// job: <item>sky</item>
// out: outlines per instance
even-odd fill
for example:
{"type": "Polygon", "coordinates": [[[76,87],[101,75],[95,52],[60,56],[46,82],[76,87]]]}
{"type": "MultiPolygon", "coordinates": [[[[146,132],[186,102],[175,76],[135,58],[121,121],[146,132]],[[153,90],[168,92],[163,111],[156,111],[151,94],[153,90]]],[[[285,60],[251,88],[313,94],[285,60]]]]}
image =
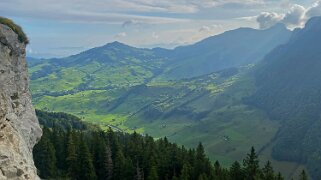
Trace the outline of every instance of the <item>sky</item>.
{"type": "Polygon", "coordinates": [[[24,29],[30,40],[27,50],[27,56],[42,58],[62,57],[72,55],[91,48],[117,41],[137,47],[151,48],[156,47],[173,48],[182,45],[192,44],[207,37],[219,34],[226,31],[242,27],[249,27],[259,29],[266,29],[278,23],[283,23],[290,29],[303,26],[308,19],[315,16],[321,16],[321,2],[314,0],[0,0],[0,16],[11,18],[24,29]]]}

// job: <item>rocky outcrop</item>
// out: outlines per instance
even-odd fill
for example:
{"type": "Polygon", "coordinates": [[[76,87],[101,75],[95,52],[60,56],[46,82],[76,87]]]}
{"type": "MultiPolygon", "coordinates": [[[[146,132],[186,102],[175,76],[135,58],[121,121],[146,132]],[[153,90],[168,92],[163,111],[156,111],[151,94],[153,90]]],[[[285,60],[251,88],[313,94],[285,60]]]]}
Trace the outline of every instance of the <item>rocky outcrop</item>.
{"type": "Polygon", "coordinates": [[[29,81],[26,61],[25,60],[25,44],[18,40],[18,35],[11,29],[8,26],[0,24],[0,180],[7,179],[26,179],[35,180],[39,179],[33,160],[32,151],[33,147],[40,138],[42,133],[41,129],[38,123],[33,106],[32,107],[31,95],[29,91],[29,81]]]}

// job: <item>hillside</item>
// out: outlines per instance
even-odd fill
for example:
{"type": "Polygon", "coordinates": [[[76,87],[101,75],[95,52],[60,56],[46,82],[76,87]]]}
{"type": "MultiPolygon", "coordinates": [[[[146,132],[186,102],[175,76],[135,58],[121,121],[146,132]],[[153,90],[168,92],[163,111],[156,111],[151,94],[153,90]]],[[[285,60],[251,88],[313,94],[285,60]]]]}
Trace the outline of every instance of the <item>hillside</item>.
{"type": "MultiPolygon", "coordinates": [[[[257,30],[246,28],[239,29],[206,39],[191,46],[168,50],[159,48],[151,49],[140,49],[117,42],[112,43],[61,59],[40,60],[34,59],[29,60],[32,89],[35,104],[38,109],[70,113],[79,116],[82,120],[96,124],[106,130],[110,127],[118,131],[148,133],[155,137],[167,136],[170,140],[194,148],[200,140],[205,144],[205,148],[212,160],[218,159],[225,166],[232,164],[236,160],[240,160],[247,152],[249,147],[254,146],[260,150],[274,138],[280,123],[270,120],[263,111],[246,105],[242,102],[242,98],[248,96],[254,89],[253,78],[246,75],[254,66],[248,64],[259,61],[265,51],[285,42],[290,33],[284,26],[279,25],[267,30],[257,30]],[[184,76],[189,78],[179,79],[170,77],[170,71],[176,69],[178,64],[185,65],[192,63],[198,68],[200,57],[196,56],[198,51],[202,51],[198,55],[207,54],[214,58],[205,58],[215,69],[202,70],[201,74],[193,72],[187,69],[184,76]],[[234,56],[233,51],[242,46],[251,49],[256,49],[255,40],[268,49],[253,51],[238,51],[234,56]],[[222,59],[214,59],[220,47],[216,44],[224,44],[226,52],[222,59]],[[218,66],[217,62],[222,60],[230,62],[228,66],[218,66]],[[183,55],[194,56],[195,61],[188,59],[184,60],[183,55]],[[236,57],[242,57],[242,61],[237,61],[236,57]],[[231,38],[236,41],[230,42],[231,38]],[[203,48],[207,46],[212,48],[203,48]]],[[[285,168],[284,173],[288,176],[294,170],[285,168]]],[[[261,158],[269,159],[269,155],[261,158]]]]}
{"type": "Polygon", "coordinates": [[[206,39],[193,45],[185,47],[179,47],[174,50],[169,50],[157,48],[153,49],[141,49],[133,47],[117,42],[110,43],[100,47],[94,48],[76,55],[60,59],[38,60],[30,58],[30,69],[32,84],[32,88],[34,97],[46,95],[56,96],[68,94],[85,90],[97,90],[121,88],[127,88],[142,84],[146,84],[152,80],[157,81],[166,81],[169,79],[175,79],[190,78],[204,75],[229,68],[235,68],[257,62],[268,52],[275,47],[286,42],[292,33],[281,24],[266,30],[258,30],[247,28],[238,29],[215,36],[206,39]]]}
{"type": "Polygon", "coordinates": [[[273,151],[273,155],[276,159],[307,163],[309,169],[314,178],[321,177],[321,167],[319,166],[321,162],[319,149],[321,148],[320,130],[321,124],[320,118],[321,100],[321,80],[320,76],[321,60],[321,39],[320,35],[321,31],[321,18],[312,18],[302,30],[297,30],[288,43],[276,49],[266,56],[265,60],[255,69],[254,74],[256,80],[257,90],[254,94],[247,99],[248,104],[254,105],[268,113],[269,117],[279,121],[282,125],[277,137],[273,151]]]}
{"type": "Polygon", "coordinates": [[[228,31],[222,34],[210,37],[192,45],[180,47],[177,47],[174,51],[170,53],[170,56],[173,60],[166,70],[164,77],[171,79],[189,78],[202,75],[229,68],[238,67],[255,63],[261,60],[266,54],[279,45],[286,43],[289,39],[292,33],[282,24],[278,24],[266,30],[259,30],[248,28],[241,28],[234,30],[228,31]]]}
{"type": "MultiPolygon", "coordinates": [[[[136,133],[130,134],[118,132],[114,132],[110,129],[104,132],[87,128],[79,128],[80,119],[74,116],[63,113],[50,113],[42,111],[37,111],[38,118],[42,120],[43,130],[44,134],[40,141],[35,147],[33,152],[36,165],[41,178],[52,179],[88,179],[93,180],[97,179],[122,180],[143,179],[152,180],[181,179],[185,180],[204,179],[215,179],[219,180],[228,179],[234,180],[241,179],[253,179],[259,178],[265,180],[282,180],[283,176],[272,168],[272,164],[268,161],[265,165],[260,167],[259,160],[254,148],[253,147],[244,159],[242,164],[236,161],[233,164],[229,169],[222,167],[218,161],[211,163],[205,153],[203,145],[199,143],[196,149],[191,149],[169,142],[167,138],[155,139],[148,135],[143,136],[136,133]],[[57,125],[48,129],[47,122],[57,125]],[[75,126],[70,126],[65,124],[79,124],[75,126]]],[[[301,176],[306,178],[306,173],[302,171],[301,176]]]]}

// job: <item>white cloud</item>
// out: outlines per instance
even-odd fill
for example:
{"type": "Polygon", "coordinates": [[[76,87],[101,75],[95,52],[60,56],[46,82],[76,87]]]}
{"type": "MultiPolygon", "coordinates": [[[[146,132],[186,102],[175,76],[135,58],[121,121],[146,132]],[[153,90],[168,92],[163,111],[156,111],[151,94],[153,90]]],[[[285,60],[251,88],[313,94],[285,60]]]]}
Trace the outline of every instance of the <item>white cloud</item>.
{"type": "Polygon", "coordinates": [[[261,29],[269,28],[277,23],[283,23],[289,27],[290,28],[303,27],[307,20],[308,20],[312,17],[319,16],[321,16],[321,1],[317,1],[311,6],[307,8],[301,5],[296,4],[290,5],[288,5],[289,9],[286,13],[266,12],[261,13],[257,18],[257,22],[258,22],[261,29]]]}
{"type": "MultiPolygon", "coordinates": [[[[53,44],[52,47],[60,47],[62,43],[68,42],[65,46],[77,46],[94,47],[115,40],[115,38],[122,38],[122,42],[134,45],[169,44],[175,45],[193,43],[209,36],[240,27],[256,27],[256,18],[262,28],[267,28],[279,22],[283,22],[289,26],[297,26],[308,18],[321,14],[320,2],[315,3],[312,7],[308,7],[306,0],[301,1],[305,7],[298,5],[293,5],[293,2],[301,2],[292,0],[89,0],[0,0],[1,15],[12,18],[22,25],[32,40],[30,46],[35,50],[42,53],[43,49],[49,49],[47,44],[53,44]],[[38,48],[46,46],[46,48],[40,49],[38,48]],[[263,11],[267,11],[261,14],[259,14],[263,11]]],[[[47,52],[57,51],[51,49],[47,52]]]]}
{"type": "Polygon", "coordinates": [[[306,13],[307,18],[310,18],[316,16],[321,16],[321,1],[318,1],[312,5],[313,6],[309,8],[306,13]]]}
{"type": "Polygon", "coordinates": [[[258,17],[259,16],[246,16],[244,17],[239,17],[234,19],[239,20],[251,21],[255,21],[258,17]]]}
{"type": "Polygon", "coordinates": [[[28,1],[24,0],[5,0],[0,2],[1,13],[6,15],[11,16],[35,19],[41,19],[77,23],[93,23],[116,24],[121,24],[128,21],[150,24],[161,24],[183,22],[189,21],[187,20],[189,19],[161,16],[154,16],[142,15],[134,12],[166,12],[170,11],[169,8],[175,8],[173,7],[166,7],[147,5],[137,3],[125,0],[93,0],[89,2],[86,0],[32,0],[28,1]]]}
{"type": "Polygon", "coordinates": [[[284,15],[273,12],[263,12],[256,18],[258,19],[256,19],[259,24],[260,29],[265,29],[271,27],[282,20],[284,17],[284,15]]]}
{"type": "Polygon", "coordinates": [[[117,39],[123,38],[127,36],[127,33],[125,32],[121,32],[115,35],[116,40],[117,39]]]}
{"type": "Polygon", "coordinates": [[[304,20],[306,11],[305,7],[304,7],[300,5],[294,4],[290,9],[285,15],[283,19],[282,20],[283,23],[289,26],[302,26],[304,24],[304,20]]]}

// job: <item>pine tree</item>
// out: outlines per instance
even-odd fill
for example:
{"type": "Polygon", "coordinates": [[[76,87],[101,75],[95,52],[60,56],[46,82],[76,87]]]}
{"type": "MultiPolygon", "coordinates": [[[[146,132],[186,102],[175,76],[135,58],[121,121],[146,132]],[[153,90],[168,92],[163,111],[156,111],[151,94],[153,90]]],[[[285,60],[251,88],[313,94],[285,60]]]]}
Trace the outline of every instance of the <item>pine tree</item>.
{"type": "Polygon", "coordinates": [[[203,173],[199,175],[197,180],[208,180],[208,176],[207,178],[206,174],[203,173]]]}
{"type": "Polygon", "coordinates": [[[127,178],[125,176],[124,173],[125,170],[124,169],[126,161],[126,160],[121,150],[119,150],[116,154],[114,166],[114,174],[113,179],[118,180],[123,180],[127,178]]]}
{"type": "Polygon", "coordinates": [[[190,177],[191,169],[192,169],[189,163],[184,163],[181,173],[180,178],[180,180],[189,180],[191,176],[190,177]]]}
{"type": "Polygon", "coordinates": [[[154,166],[152,166],[149,172],[149,174],[147,178],[147,180],[158,180],[159,178],[157,171],[157,168],[154,166]]]}
{"type": "Polygon", "coordinates": [[[212,168],[212,167],[209,160],[206,157],[204,148],[202,144],[203,143],[199,143],[196,149],[196,155],[195,168],[194,177],[197,178],[202,174],[206,174],[207,175],[211,174],[212,168]]]}
{"type": "Polygon", "coordinates": [[[52,142],[55,148],[56,154],[57,164],[57,168],[64,171],[66,168],[66,141],[65,134],[61,128],[54,126],[52,130],[52,142]]]}
{"type": "Polygon", "coordinates": [[[172,180],[182,180],[174,175],[172,178],[172,180]]]}
{"type": "Polygon", "coordinates": [[[113,176],[113,165],[112,154],[111,150],[109,146],[106,146],[104,156],[104,160],[105,166],[104,166],[107,173],[107,178],[105,179],[110,180],[111,180],[113,176]]]}
{"type": "Polygon", "coordinates": [[[90,153],[88,147],[83,138],[82,139],[81,143],[80,141],[78,161],[79,162],[78,166],[79,172],[79,178],[82,179],[86,179],[95,180],[96,178],[95,170],[92,162],[92,158],[90,153]]]}
{"type": "Polygon", "coordinates": [[[136,172],[135,179],[138,180],[144,180],[144,173],[140,167],[139,168],[139,164],[137,161],[136,166],[136,172]]]}
{"type": "Polygon", "coordinates": [[[77,179],[78,174],[77,161],[77,157],[78,157],[76,149],[76,145],[74,141],[74,135],[72,131],[69,135],[68,139],[67,150],[67,160],[66,158],[67,166],[67,171],[68,177],[70,177],[72,179],[77,179]]]}
{"type": "Polygon", "coordinates": [[[214,172],[216,177],[220,177],[221,173],[221,167],[219,162],[217,161],[215,161],[214,166],[214,172]]]}
{"type": "Polygon", "coordinates": [[[243,175],[240,163],[237,161],[235,161],[230,168],[229,172],[230,176],[230,179],[233,180],[237,180],[244,179],[243,176],[243,175]]]}
{"type": "Polygon", "coordinates": [[[302,170],[302,171],[299,177],[299,180],[308,180],[308,177],[305,171],[306,170],[302,170]]]}
{"type": "Polygon", "coordinates": [[[34,154],[36,154],[35,163],[38,168],[38,169],[40,172],[40,177],[45,178],[51,178],[55,177],[57,173],[56,160],[55,150],[54,147],[49,138],[50,132],[51,131],[47,128],[44,128],[43,131],[43,135],[41,141],[35,146],[34,150],[34,154]]]}
{"type": "Polygon", "coordinates": [[[271,161],[267,161],[267,162],[266,164],[262,170],[262,180],[271,180],[275,178],[274,171],[270,162],[271,161]]]}
{"type": "Polygon", "coordinates": [[[255,180],[255,178],[257,178],[260,172],[259,167],[259,161],[256,153],[254,147],[253,148],[252,146],[251,151],[243,161],[244,171],[245,175],[245,179],[250,180],[255,180]]]}
{"type": "Polygon", "coordinates": [[[284,179],[280,172],[279,172],[276,177],[276,180],[284,180],[284,179]]]}

